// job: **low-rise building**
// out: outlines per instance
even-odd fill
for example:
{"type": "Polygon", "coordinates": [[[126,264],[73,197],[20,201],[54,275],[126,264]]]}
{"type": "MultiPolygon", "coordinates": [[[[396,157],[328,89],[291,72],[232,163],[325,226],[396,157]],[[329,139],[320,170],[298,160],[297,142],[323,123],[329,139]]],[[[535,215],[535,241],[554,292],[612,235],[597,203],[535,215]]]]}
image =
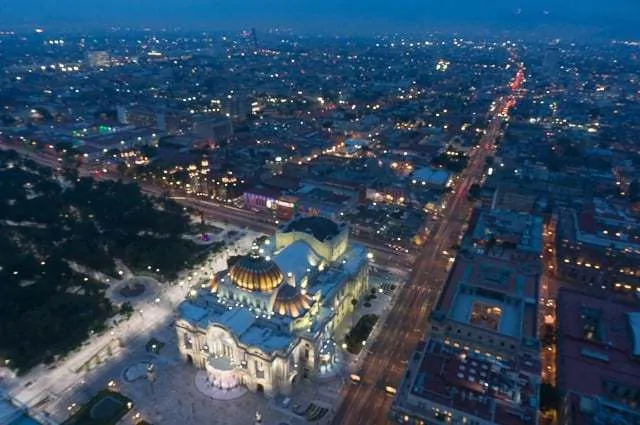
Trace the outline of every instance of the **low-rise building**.
{"type": "Polygon", "coordinates": [[[476,209],[470,221],[469,230],[464,237],[462,245],[466,249],[479,253],[483,253],[487,251],[505,249],[517,251],[521,254],[530,254],[532,260],[536,260],[542,252],[543,246],[542,236],[543,230],[543,219],[539,216],[513,211],[476,209]]]}
{"type": "Polygon", "coordinates": [[[537,410],[539,385],[538,370],[530,365],[530,361],[520,358],[513,360],[499,360],[432,339],[417,348],[409,362],[408,369],[392,406],[391,416],[395,423],[419,425],[462,424],[477,425],[536,425],[538,416],[537,410]]]}
{"type": "MultiPolygon", "coordinates": [[[[538,256],[512,248],[490,249],[474,252],[463,247],[456,259],[442,293],[430,317],[430,339],[416,350],[411,360],[392,407],[391,416],[395,422],[421,425],[442,423],[488,425],[499,424],[537,424],[540,380],[540,344],[538,338],[538,287],[541,270],[538,256]]],[[[477,228],[471,228],[471,238],[477,228]]]]}
{"type": "Polygon", "coordinates": [[[412,183],[429,187],[440,188],[445,188],[450,186],[451,182],[451,174],[443,169],[436,169],[428,167],[424,167],[419,169],[412,173],[412,183]]]}
{"type": "Polygon", "coordinates": [[[640,237],[638,220],[621,208],[601,200],[597,200],[583,204],[578,211],[566,209],[560,212],[556,240],[556,258],[558,275],[566,280],[591,287],[630,293],[640,291],[640,237]]]}
{"type": "Polygon", "coordinates": [[[557,317],[557,386],[563,400],[559,411],[559,423],[563,425],[591,425],[640,424],[640,412],[637,407],[640,402],[640,318],[636,301],[599,296],[600,294],[572,288],[563,288],[559,290],[557,317]]]}
{"type": "Polygon", "coordinates": [[[478,352],[501,359],[523,356],[534,363],[538,363],[540,345],[538,339],[538,312],[537,307],[539,278],[542,271],[538,261],[526,261],[526,256],[520,257],[518,253],[502,251],[483,255],[463,251],[457,257],[439,300],[430,317],[431,338],[447,341],[455,346],[478,352]]]}

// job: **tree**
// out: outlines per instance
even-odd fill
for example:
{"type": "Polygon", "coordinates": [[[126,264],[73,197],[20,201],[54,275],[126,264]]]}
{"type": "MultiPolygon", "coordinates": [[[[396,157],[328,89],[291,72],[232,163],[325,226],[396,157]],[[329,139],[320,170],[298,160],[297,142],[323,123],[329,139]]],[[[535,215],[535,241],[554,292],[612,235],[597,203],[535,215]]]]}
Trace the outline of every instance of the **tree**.
{"type": "Polygon", "coordinates": [[[544,325],[543,329],[541,341],[544,347],[549,347],[555,345],[557,341],[557,333],[555,327],[551,325],[544,325]]]}
{"type": "Polygon", "coordinates": [[[561,401],[561,397],[559,392],[556,387],[548,383],[542,383],[540,387],[540,409],[544,411],[549,410],[558,410],[560,406],[561,401]]]}
{"type": "Polygon", "coordinates": [[[480,197],[481,193],[481,187],[478,183],[474,183],[469,187],[468,194],[468,195],[470,199],[477,199],[480,197]]]}
{"type": "Polygon", "coordinates": [[[125,162],[119,162],[116,168],[119,174],[123,175],[124,174],[127,172],[128,168],[127,164],[123,163],[125,162]]]}
{"type": "MultiPolygon", "coordinates": [[[[47,169],[33,162],[23,161],[16,153],[0,151],[0,214],[5,220],[34,222],[43,226],[0,226],[0,251],[2,255],[0,273],[0,358],[10,361],[10,366],[20,372],[24,372],[36,365],[64,355],[84,341],[90,334],[105,330],[105,321],[116,312],[105,296],[105,285],[84,274],[76,273],[69,263],[113,275],[113,257],[128,256],[134,269],[145,269],[150,265],[160,268],[163,274],[172,275],[204,250],[193,242],[183,239],[181,235],[189,229],[189,219],[178,204],[171,200],[158,201],[144,196],[137,185],[108,181],[98,182],[86,177],[75,180],[73,185],[63,190],[47,169]],[[27,198],[23,187],[28,181],[40,196],[27,198]],[[20,165],[8,168],[8,162],[20,165]]],[[[123,305],[123,314],[129,308],[123,305]]]]}

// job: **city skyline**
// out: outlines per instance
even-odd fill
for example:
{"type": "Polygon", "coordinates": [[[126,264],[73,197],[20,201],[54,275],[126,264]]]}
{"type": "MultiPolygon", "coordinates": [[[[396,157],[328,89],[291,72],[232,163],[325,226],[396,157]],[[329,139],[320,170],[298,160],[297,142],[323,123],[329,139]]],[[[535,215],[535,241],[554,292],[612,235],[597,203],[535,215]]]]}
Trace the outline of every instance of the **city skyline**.
{"type": "Polygon", "coordinates": [[[640,17],[640,4],[625,0],[614,0],[605,4],[596,1],[582,2],[571,0],[558,4],[552,1],[533,2],[529,1],[514,2],[502,0],[490,4],[464,1],[453,4],[436,4],[415,0],[404,0],[399,7],[390,7],[387,1],[367,2],[359,0],[346,3],[336,0],[301,5],[291,0],[275,0],[269,1],[245,0],[242,4],[230,2],[207,2],[196,0],[177,2],[165,0],[151,4],[141,0],[133,2],[113,0],[107,9],[82,0],[66,0],[63,4],[46,2],[42,0],[28,0],[21,2],[10,0],[0,5],[0,26],[19,27],[39,25],[60,28],[85,28],[141,26],[226,30],[249,26],[261,28],[279,26],[290,27],[299,32],[338,32],[367,34],[388,31],[413,32],[433,28],[467,30],[499,28],[503,30],[515,29],[526,30],[551,26],[556,31],[561,31],[564,26],[584,26],[634,35],[640,17]]]}

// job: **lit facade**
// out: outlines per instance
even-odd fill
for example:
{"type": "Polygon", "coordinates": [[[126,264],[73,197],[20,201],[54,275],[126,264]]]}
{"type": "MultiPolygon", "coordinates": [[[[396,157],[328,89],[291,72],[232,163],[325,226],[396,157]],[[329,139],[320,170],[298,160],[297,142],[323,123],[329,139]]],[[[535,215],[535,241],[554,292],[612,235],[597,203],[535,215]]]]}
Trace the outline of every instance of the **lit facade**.
{"type": "Polygon", "coordinates": [[[351,301],[364,295],[368,289],[368,264],[366,248],[348,243],[348,228],[323,218],[315,217],[295,220],[286,224],[277,232],[274,243],[261,248],[255,247],[250,254],[240,258],[226,270],[217,274],[212,282],[192,291],[191,296],[180,305],[181,316],[176,323],[180,353],[184,360],[207,371],[211,383],[225,390],[240,385],[267,395],[290,394],[296,383],[305,378],[331,371],[337,360],[337,347],[332,337],[337,327],[354,310],[351,301]]]}

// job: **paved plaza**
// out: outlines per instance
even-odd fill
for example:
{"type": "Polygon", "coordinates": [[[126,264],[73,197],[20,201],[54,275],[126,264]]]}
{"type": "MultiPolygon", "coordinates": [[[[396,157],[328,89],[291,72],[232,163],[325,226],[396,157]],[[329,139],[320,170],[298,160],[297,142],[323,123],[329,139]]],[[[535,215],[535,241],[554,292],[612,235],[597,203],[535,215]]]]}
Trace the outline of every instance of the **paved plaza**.
{"type": "MultiPolygon", "coordinates": [[[[145,376],[130,382],[121,378],[117,380],[117,389],[135,401],[135,406],[123,423],[130,423],[133,416],[139,413],[141,418],[155,425],[187,423],[197,425],[220,425],[255,424],[256,411],[260,413],[264,425],[296,425],[310,423],[324,425],[330,423],[331,413],[339,400],[339,391],[344,379],[336,377],[301,382],[290,399],[284,404],[283,398],[269,399],[261,395],[246,391],[237,398],[226,400],[215,399],[204,393],[197,386],[198,376],[202,371],[179,360],[175,341],[169,341],[161,355],[146,358],[154,364],[155,380],[152,384],[145,376]],[[312,405],[327,412],[319,420],[308,421],[304,414],[312,405]]],[[[124,377],[124,371],[141,364],[132,362],[131,366],[121,365],[122,371],[119,376],[124,377]]]]}
{"type": "Polygon", "coordinates": [[[140,411],[141,418],[157,425],[183,424],[222,425],[254,424],[257,412],[261,413],[264,425],[277,425],[284,423],[295,425],[305,423],[279,411],[270,408],[267,398],[248,392],[238,398],[231,400],[220,400],[212,399],[201,393],[195,386],[197,369],[185,364],[175,363],[159,367],[156,381],[152,384],[146,380],[141,380],[122,384],[122,392],[133,398],[137,403],[132,415],[140,411]]]}

